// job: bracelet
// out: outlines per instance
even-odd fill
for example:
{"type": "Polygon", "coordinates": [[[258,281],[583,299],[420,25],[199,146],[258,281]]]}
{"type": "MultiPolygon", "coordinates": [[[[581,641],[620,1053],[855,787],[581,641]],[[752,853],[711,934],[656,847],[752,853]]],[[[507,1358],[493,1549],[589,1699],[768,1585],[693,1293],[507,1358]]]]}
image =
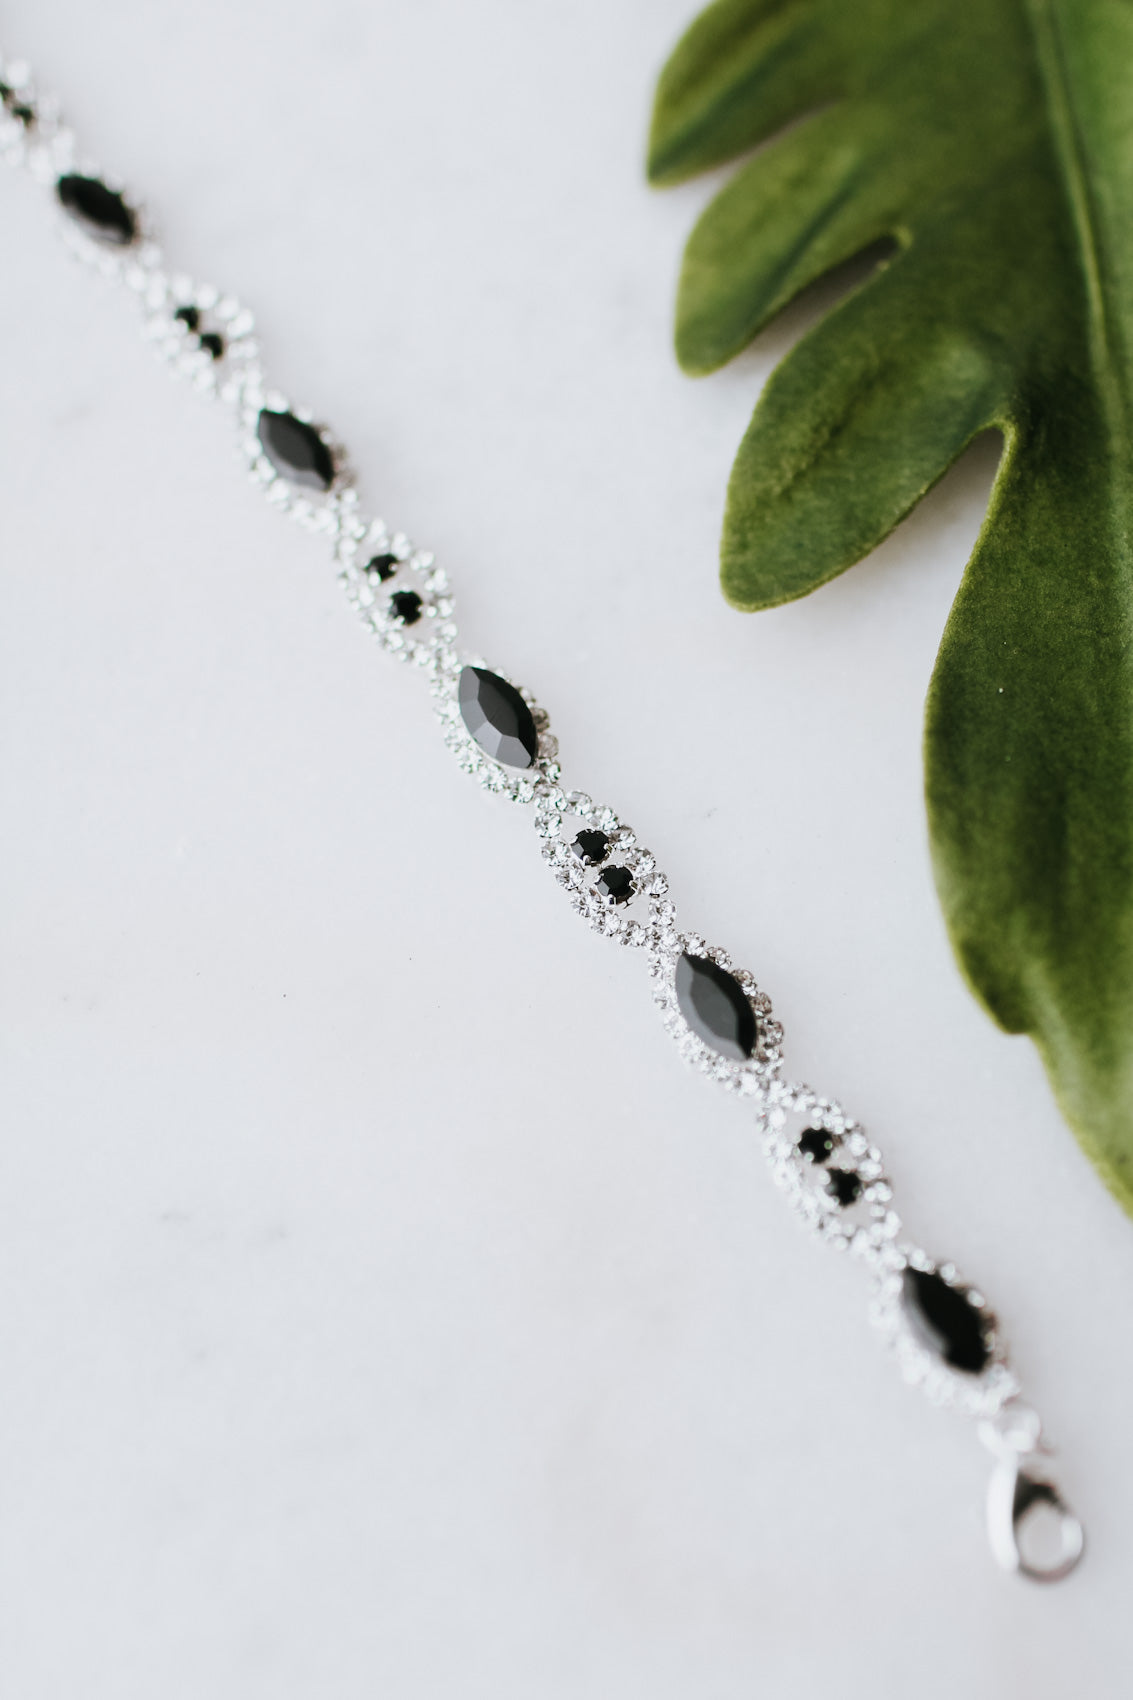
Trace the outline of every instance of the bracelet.
{"type": "Polygon", "coordinates": [[[77,257],[134,295],[143,315],[143,334],[174,372],[217,400],[233,415],[250,476],[272,505],[326,541],[348,600],[380,647],[419,670],[428,684],[445,742],[465,773],[530,812],[543,858],[574,909],[599,933],[642,954],[661,1018],[685,1060],[729,1092],[749,1100],[774,1180],[816,1236],[861,1262],[874,1280],[870,1319],[888,1339],[905,1380],[973,1420],[994,1461],[986,1508],[992,1555],[1003,1568],[1037,1580],[1057,1580],[1072,1571],[1084,1551],[1083,1528],[1049,1475],[1040,1418],[1022,1399],[998,1322],[983,1295],[948,1262],[934,1260],[905,1235],[879,1149],[840,1105],[782,1077],[782,1033],[766,993],[724,951],[679,926],[667,879],[633,830],[610,808],[565,785],[548,716],[531,693],[485,661],[460,650],[449,578],[430,554],[361,509],[345,449],[310,414],[267,385],[252,314],[236,298],[166,268],[147,213],[78,149],[54,102],[36,92],[27,65],[0,58],[0,156],[26,168],[53,198],[62,234],[77,257]]]}

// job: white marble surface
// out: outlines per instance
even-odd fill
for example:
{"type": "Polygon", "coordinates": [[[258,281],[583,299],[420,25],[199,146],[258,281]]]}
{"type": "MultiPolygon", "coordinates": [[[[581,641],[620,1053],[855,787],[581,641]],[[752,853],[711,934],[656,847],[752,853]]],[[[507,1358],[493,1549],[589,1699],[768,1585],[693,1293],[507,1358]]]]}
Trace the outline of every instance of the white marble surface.
{"type": "Polygon", "coordinates": [[[270,0],[8,0],[4,44],[32,58],[96,153],[159,209],[173,255],[255,304],[277,379],[332,420],[357,457],[366,501],[436,550],[459,584],[465,637],[535,686],[552,711],[574,781],[611,800],[663,857],[683,915],[750,965],[778,999],[794,1073],[845,1099],[886,1148],[911,1228],[984,1282],[1064,1456],[1062,1475],[1090,1523],[1089,1562],[1061,1590],[1031,1591],[992,1569],[981,1530],[985,1461],[969,1428],[903,1388],[866,1318],[862,1275],[807,1240],[769,1185],[744,1112],[680,1067],[652,1010],[642,964],[581,927],[543,872],[526,819],[467,784],[440,744],[420,682],[379,656],[352,624],[318,544],[266,512],[237,467],[225,415],[169,381],[136,338],[129,306],[69,261],[31,184],[2,176],[2,1085],[0,1089],[0,1671],[10,1700],[723,1700],[916,1695],[924,1700],[1106,1700],[1129,1693],[1133,1234],[1057,1119],[1030,1046],[996,1033],[959,983],[932,894],[920,795],[920,709],[942,623],[979,521],[995,457],[977,450],[873,559],[807,602],[753,619],[725,608],[713,562],[724,477],[760,382],[813,311],[799,308],[731,371],[693,385],[668,350],[675,265],[706,185],[653,196],[640,171],[650,85],[691,1],[329,0],[318,10],[270,0]]]}

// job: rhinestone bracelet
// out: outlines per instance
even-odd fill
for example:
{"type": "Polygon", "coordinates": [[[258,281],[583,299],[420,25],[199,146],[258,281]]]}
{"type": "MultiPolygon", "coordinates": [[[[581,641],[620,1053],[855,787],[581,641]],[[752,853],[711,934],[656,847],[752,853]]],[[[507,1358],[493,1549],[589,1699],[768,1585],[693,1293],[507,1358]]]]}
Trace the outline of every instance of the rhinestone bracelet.
{"type": "Polygon", "coordinates": [[[25,64],[0,59],[0,155],[28,170],[53,198],[62,234],[76,256],[138,299],[145,337],[175,373],[220,402],[233,415],[250,476],[274,507],[326,541],[349,602],[382,648],[420,671],[430,688],[444,739],[460,766],[483,787],[529,809],[544,860],[576,912],[607,938],[640,952],[647,965],[655,1003],[683,1058],[725,1089],[750,1101],[774,1180],[817,1236],[865,1264],[875,1284],[870,1319],[888,1337],[906,1381],[972,1418],[995,1460],[988,1496],[988,1531],[993,1554],[1003,1568],[1039,1580],[1057,1580],[1072,1571],[1084,1549],[1083,1528],[1050,1478],[1039,1418],[1022,1400],[998,1324],[982,1293],[906,1238],[879,1150],[840,1105],[782,1077],[781,1032],[765,992],[724,951],[679,927],[666,876],[615,810],[565,785],[547,715],[530,692],[458,646],[450,581],[433,556],[361,509],[344,449],[321,424],[266,382],[252,314],[233,297],[167,268],[146,211],[78,149],[52,100],[37,93],[25,64]]]}

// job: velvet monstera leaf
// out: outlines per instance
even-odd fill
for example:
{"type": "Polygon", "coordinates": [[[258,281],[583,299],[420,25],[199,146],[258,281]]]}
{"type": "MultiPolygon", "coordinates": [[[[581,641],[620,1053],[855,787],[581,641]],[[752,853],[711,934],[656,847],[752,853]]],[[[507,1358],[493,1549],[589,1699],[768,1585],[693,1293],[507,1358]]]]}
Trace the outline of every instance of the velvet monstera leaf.
{"type": "Polygon", "coordinates": [[[741,609],[765,608],[808,593],[861,558],[893,528],[981,430],[999,428],[1005,445],[986,520],[945,630],[926,708],[926,788],[937,883],[955,948],[968,979],[998,1023],[1035,1039],[1063,1110],[1115,1195],[1133,1211],[1133,347],[1133,0],[720,0],[697,19],[662,72],[649,154],[652,180],[668,184],[753,151],[706,209],[688,243],[679,290],[677,351],[687,371],[706,374],[734,357],[806,284],[875,243],[891,238],[893,256],[800,342],[767,383],[732,470],[721,544],[726,596],[741,609]]]}

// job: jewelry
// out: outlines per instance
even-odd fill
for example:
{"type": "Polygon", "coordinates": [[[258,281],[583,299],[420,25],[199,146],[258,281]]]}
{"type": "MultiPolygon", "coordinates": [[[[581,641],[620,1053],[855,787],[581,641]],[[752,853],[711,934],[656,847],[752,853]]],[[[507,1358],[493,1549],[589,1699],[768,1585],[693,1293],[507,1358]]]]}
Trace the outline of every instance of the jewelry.
{"type": "Polygon", "coordinates": [[[679,926],[667,880],[652,854],[612,809],[565,785],[549,718],[530,693],[482,660],[458,649],[452,589],[432,555],[361,510],[344,450],[320,424],[267,383],[252,314],[233,297],[167,268],[145,211],[80,151],[52,101],[36,92],[26,65],[0,59],[0,155],[26,168],[53,198],[63,233],[76,256],[137,297],[146,337],[175,373],[211,395],[234,417],[250,475],[271,504],[325,541],[351,605],[381,648],[420,671],[431,693],[444,739],[460,766],[481,785],[528,810],[546,863],[576,911],[600,934],[642,955],[662,1020],[686,1061],[751,1106],[774,1179],[816,1235],[862,1262],[874,1279],[871,1321],[888,1336],[905,1379],[974,1420],[995,1461],[987,1504],[992,1553],[1003,1568],[1040,1580],[1060,1579],[1074,1568],[1085,1546],[1082,1527],[1050,1478],[1039,1418],[1023,1401],[997,1321],[983,1295],[948,1262],[936,1262],[905,1235],[879,1149],[840,1105],[782,1077],[782,1032],[765,992],[722,950],[679,926]]]}

